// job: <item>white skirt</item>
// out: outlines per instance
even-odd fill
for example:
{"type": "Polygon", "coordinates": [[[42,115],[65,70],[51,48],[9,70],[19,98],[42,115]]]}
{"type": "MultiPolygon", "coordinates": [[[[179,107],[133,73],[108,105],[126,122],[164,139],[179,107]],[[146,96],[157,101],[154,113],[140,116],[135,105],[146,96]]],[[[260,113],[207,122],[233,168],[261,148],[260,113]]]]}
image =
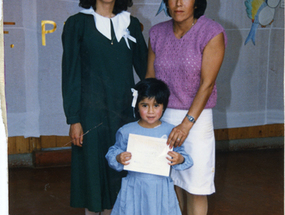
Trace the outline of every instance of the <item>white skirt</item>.
{"type": "MultiPolygon", "coordinates": [[[[215,139],[214,134],[212,113],[212,109],[204,109],[195,123],[191,129],[188,136],[183,144],[187,153],[192,157],[194,165],[190,168],[182,171],[171,169],[171,177],[175,185],[183,189],[192,194],[199,195],[209,195],[215,192],[214,180],[215,170],[215,139]]],[[[181,123],[188,111],[189,110],[179,110],[175,109],[167,108],[161,120],[167,122],[176,126],[181,123]]]]}

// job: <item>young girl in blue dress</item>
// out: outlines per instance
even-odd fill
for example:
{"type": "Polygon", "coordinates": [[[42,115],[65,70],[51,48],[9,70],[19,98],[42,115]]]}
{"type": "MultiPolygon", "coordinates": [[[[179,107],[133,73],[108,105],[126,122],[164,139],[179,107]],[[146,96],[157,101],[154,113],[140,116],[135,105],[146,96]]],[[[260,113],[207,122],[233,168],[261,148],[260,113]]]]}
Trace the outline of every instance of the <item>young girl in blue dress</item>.
{"type": "MultiPolygon", "coordinates": [[[[122,171],[124,166],[129,164],[131,157],[131,152],[126,152],[128,139],[130,133],[140,135],[159,138],[167,138],[174,126],[165,122],[160,121],[164,111],[167,106],[170,93],[166,84],[162,81],[153,78],[149,78],[141,81],[135,86],[133,104],[135,114],[140,120],[125,125],[118,130],[116,134],[116,142],[114,146],[110,147],[105,157],[108,161],[110,167],[118,171],[122,171]]],[[[123,178],[121,188],[111,214],[116,215],[181,215],[178,201],[174,189],[174,184],[170,177],[144,173],[129,171],[127,176],[123,178]]],[[[178,170],[183,170],[191,167],[194,164],[191,158],[184,150],[184,146],[173,148],[173,151],[169,151],[168,154],[171,158],[166,158],[173,169],[178,170]]]]}

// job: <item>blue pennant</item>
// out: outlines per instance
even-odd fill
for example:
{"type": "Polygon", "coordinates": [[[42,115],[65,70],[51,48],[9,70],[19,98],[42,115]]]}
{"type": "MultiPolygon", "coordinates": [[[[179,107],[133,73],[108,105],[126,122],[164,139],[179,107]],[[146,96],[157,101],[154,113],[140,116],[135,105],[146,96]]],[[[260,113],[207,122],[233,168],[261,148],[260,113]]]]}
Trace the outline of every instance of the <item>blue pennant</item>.
{"type": "Polygon", "coordinates": [[[168,16],[167,11],[166,5],[165,4],[163,0],[162,1],[158,10],[156,14],[156,16],[163,10],[166,16],[168,16]]]}

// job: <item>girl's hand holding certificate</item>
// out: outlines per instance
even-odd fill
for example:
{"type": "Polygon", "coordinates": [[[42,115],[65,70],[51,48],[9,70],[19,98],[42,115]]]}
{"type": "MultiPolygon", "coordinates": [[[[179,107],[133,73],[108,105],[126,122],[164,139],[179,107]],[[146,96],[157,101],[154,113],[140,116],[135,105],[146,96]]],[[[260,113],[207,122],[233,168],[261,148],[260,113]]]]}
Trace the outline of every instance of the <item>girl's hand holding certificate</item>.
{"type": "Polygon", "coordinates": [[[166,157],[168,161],[169,160],[170,161],[169,165],[174,166],[172,165],[180,164],[184,162],[184,157],[179,153],[174,151],[170,151],[169,150],[168,155],[172,158],[166,157]]]}
{"type": "Polygon", "coordinates": [[[116,160],[120,163],[124,165],[128,165],[129,163],[128,161],[130,160],[132,155],[131,154],[130,152],[123,152],[121,153],[116,156],[116,160]]]}

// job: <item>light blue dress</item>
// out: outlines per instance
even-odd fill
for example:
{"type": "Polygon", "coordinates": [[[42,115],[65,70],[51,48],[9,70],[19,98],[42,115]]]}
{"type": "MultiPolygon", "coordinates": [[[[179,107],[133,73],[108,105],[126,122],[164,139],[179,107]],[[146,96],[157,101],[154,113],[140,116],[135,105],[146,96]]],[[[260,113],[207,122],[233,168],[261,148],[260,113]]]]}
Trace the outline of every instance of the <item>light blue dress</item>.
{"type": "MultiPolygon", "coordinates": [[[[112,215],[181,215],[179,204],[174,189],[174,184],[170,177],[156,175],[137,172],[129,171],[127,176],[123,178],[121,188],[111,214],[112,215]]],[[[147,128],[141,127],[136,121],[122,126],[117,132],[115,145],[109,148],[108,152],[105,157],[108,161],[110,167],[118,171],[123,171],[123,165],[117,162],[116,157],[119,154],[126,151],[129,133],[160,138],[167,138],[174,126],[165,122],[154,128],[147,128]]],[[[184,146],[174,148],[174,151],[179,152],[184,158],[184,163],[172,166],[173,169],[178,170],[183,170],[191,167],[193,164],[192,158],[184,151],[184,146]]]]}

